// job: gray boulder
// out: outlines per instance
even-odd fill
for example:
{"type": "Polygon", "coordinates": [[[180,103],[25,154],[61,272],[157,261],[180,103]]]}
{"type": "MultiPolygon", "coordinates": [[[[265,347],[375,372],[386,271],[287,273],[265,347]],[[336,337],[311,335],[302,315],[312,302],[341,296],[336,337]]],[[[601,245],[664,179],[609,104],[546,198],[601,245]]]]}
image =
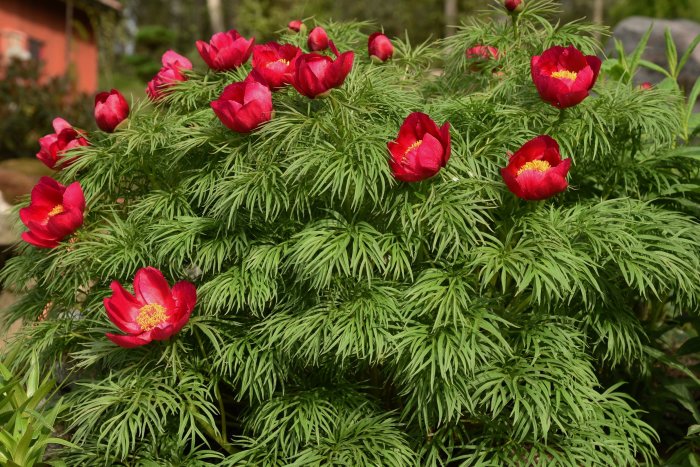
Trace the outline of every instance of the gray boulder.
{"type": "MultiPolygon", "coordinates": [[[[631,53],[649,28],[653,24],[652,32],[644,54],[643,58],[667,69],[666,51],[664,33],[668,27],[675,42],[679,57],[685,52],[695,37],[700,35],[700,23],[684,19],[670,20],[633,16],[622,21],[613,29],[613,36],[622,42],[626,54],[631,53]]],[[[682,87],[688,92],[700,75],[700,47],[699,45],[691,56],[679,77],[679,81],[682,87]]],[[[633,80],[638,84],[646,81],[657,83],[663,79],[663,75],[641,67],[633,80]]],[[[612,57],[617,56],[612,39],[607,42],[606,54],[612,57]]]]}

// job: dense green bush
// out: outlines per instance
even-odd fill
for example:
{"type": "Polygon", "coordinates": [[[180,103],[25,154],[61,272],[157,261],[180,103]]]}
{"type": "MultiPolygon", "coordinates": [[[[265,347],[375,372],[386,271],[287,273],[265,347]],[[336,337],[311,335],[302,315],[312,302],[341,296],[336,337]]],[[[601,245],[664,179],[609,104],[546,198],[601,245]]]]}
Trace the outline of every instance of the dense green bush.
{"type": "Polygon", "coordinates": [[[94,127],[92,116],[92,97],[75,93],[69,77],[41,78],[41,62],[13,60],[3,71],[3,78],[0,82],[0,159],[16,157],[33,157],[39,149],[38,138],[53,131],[51,122],[59,114],[79,128],[90,129],[94,127]]]}
{"type": "MultiPolygon", "coordinates": [[[[7,285],[24,296],[9,314],[30,322],[17,343],[25,360],[38,351],[48,370],[61,369],[68,407],[64,419],[78,448],[61,453],[70,465],[394,465],[653,465],[672,454],[677,463],[697,462],[698,380],[690,366],[697,362],[700,230],[692,211],[683,211],[697,189],[699,149],[689,144],[687,119],[689,104],[673,84],[644,91],[613,74],[601,74],[590,98],[562,112],[541,101],[530,77],[530,58],[555,44],[572,44],[589,55],[598,50],[590,24],[557,24],[557,9],[550,0],[531,0],[515,21],[473,21],[447,41],[417,45],[396,39],[394,59],[379,65],[366,56],[367,24],[324,24],[340,50],[356,50],[355,64],[345,83],[325,98],[310,100],[288,87],[273,94],[275,117],[251,134],[236,134],[223,126],[208,106],[229,83],[245,79],[250,65],[231,72],[194,71],[158,104],[137,103],[128,122],[112,135],[92,133],[90,147],[76,149],[77,162],[59,174],[63,183],[80,180],[89,206],[85,223],[72,240],[48,251],[28,246],[2,271],[7,285]],[[136,271],[147,265],[161,269],[170,283],[185,279],[197,284],[198,301],[188,325],[172,339],[129,350],[118,347],[104,337],[115,330],[102,305],[112,279],[130,285],[136,271]],[[452,157],[436,177],[417,183],[397,183],[389,170],[387,146],[408,114],[418,110],[451,125],[452,157]],[[523,143],[540,134],[551,135],[573,161],[566,192],[541,202],[524,202],[507,190],[498,171],[523,143]],[[476,68],[464,49],[485,43],[500,49],[499,60],[476,68]],[[47,319],[36,318],[49,302],[47,319]]],[[[285,33],[280,41],[305,44],[305,36],[285,33]]],[[[630,72],[633,59],[614,64],[630,72]]]]}

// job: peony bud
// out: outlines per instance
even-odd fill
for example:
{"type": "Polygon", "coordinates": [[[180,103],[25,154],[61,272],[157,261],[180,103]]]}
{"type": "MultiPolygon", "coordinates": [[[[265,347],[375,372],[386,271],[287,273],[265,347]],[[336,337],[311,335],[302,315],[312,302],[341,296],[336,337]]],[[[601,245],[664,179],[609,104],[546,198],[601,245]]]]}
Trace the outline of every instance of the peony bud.
{"type": "Polygon", "coordinates": [[[329,44],[328,37],[326,31],[321,27],[315,27],[310,33],[307,42],[308,48],[312,51],[319,51],[327,49],[329,44]]]}
{"type": "Polygon", "coordinates": [[[122,94],[118,90],[112,89],[111,91],[98,93],[95,97],[95,101],[94,114],[98,127],[105,132],[113,132],[120,123],[127,118],[129,111],[128,103],[122,94]]]}
{"type": "Polygon", "coordinates": [[[291,31],[295,32],[299,32],[304,29],[305,29],[305,26],[301,20],[293,20],[288,23],[288,29],[291,31]]]}
{"type": "Polygon", "coordinates": [[[510,12],[521,12],[524,7],[523,0],[505,0],[504,5],[506,9],[510,12]]]}
{"type": "Polygon", "coordinates": [[[375,32],[368,37],[368,50],[370,57],[374,57],[383,62],[392,57],[394,48],[391,42],[387,36],[381,33],[375,32]]]}

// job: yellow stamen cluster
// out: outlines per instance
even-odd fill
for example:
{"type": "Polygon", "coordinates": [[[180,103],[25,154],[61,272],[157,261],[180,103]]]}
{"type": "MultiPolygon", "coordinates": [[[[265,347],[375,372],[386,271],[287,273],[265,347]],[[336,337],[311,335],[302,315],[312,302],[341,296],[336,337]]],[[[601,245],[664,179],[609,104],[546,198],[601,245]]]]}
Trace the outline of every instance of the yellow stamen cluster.
{"type": "Polygon", "coordinates": [[[518,170],[517,175],[519,175],[524,172],[530,170],[534,170],[540,172],[544,172],[551,168],[551,165],[547,161],[541,160],[534,160],[526,163],[518,170]]]}
{"type": "Polygon", "coordinates": [[[64,212],[64,208],[63,205],[59,204],[60,205],[56,205],[51,211],[50,210],[47,216],[50,218],[56,215],[60,214],[64,212]]]}
{"type": "Polygon", "coordinates": [[[553,72],[550,76],[554,78],[561,79],[568,79],[573,81],[576,80],[577,76],[577,72],[566,70],[561,70],[559,71],[553,72]]]}
{"type": "Polygon", "coordinates": [[[407,157],[409,153],[413,150],[417,149],[422,144],[422,140],[417,140],[410,146],[406,149],[401,159],[400,163],[405,164],[407,163],[408,159],[407,157]]]}
{"type": "Polygon", "coordinates": [[[148,332],[167,320],[166,308],[159,304],[153,304],[147,304],[139,309],[135,321],[141,328],[143,332],[148,332]]]}
{"type": "Polygon", "coordinates": [[[403,156],[402,161],[406,161],[408,153],[409,153],[413,150],[416,150],[421,145],[423,141],[421,140],[417,140],[410,146],[406,149],[403,156]]]}
{"type": "Polygon", "coordinates": [[[274,62],[271,62],[266,65],[268,67],[275,63],[281,63],[285,65],[285,66],[289,66],[290,62],[288,60],[284,59],[279,59],[274,62]]]}

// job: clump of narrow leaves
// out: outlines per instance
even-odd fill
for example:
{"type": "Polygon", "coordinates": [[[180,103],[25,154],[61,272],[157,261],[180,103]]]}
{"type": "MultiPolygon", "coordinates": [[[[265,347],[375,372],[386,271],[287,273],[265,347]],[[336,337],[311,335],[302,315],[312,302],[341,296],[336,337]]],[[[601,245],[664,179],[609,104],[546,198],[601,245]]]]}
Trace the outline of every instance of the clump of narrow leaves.
{"type": "MultiPolygon", "coordinates": [[[[67,409],[61,416],[73,444],[60,454],[70,465],[342,465],[346,466],[539,465],[633,465],[658,462],[660,458],[693,459],[697,442],[696,374],[700,256],[697,149],[691,109],[700,86],[686,100],[672,77],[649,90],[629,83],[639,58],[621,57],[599,63],[594,25],[557,23],[557,7],[549,0],[531,0],[510,11],[501,6],[444,41],[415,45],[397,38],[385,38],[380,59],[369,37],[378,28],[365,23],[308,25],[314,40],[295,22],[278,40],[289,47],[256,44],[232,31],[199,45],[209,67],[167,51],[161,71],[149,85],[151,102],[136,102],[113,133],[90,133],[85,144],[60,154],[72,162],[56,175],[64,186],[79,180],[85,199],[84,222],[43,249],[25,244],[3,272],[6,285],[23,296],[9,313],[27,324],[16,344],[20,362],[35,354],[61,380],[67,409]],[[567,60],[544,60],[565,53],[567,60]]],[[[42,206],[61,221],[58,208],[42,206]]]]}

